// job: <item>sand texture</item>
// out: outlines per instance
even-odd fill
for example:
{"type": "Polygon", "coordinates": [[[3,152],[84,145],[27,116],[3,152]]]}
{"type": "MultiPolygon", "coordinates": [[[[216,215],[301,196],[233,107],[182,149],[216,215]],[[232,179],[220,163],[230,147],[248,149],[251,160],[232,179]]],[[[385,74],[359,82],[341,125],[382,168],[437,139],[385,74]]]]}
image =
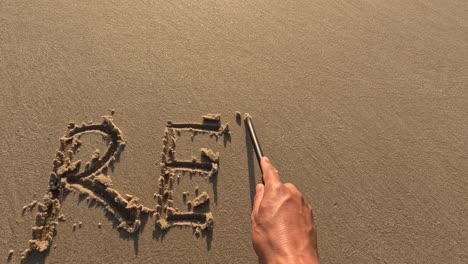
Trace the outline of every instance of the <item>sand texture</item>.
{"type": "Polygon", "coordinates": [[[250,211],[256,183],[260,182],[260,171],[242,119],[246,112],[251,114],[263,151],[277,166],[284,181],[295,183],[313,207],[317,224],[321,263],[468,263],[468,6],[466,1],[330,1],[326,0],[272,1],[42,1],[0,0],[0,220],[0,263],[112,263],[259,263],[250,242],[250,211]]]}

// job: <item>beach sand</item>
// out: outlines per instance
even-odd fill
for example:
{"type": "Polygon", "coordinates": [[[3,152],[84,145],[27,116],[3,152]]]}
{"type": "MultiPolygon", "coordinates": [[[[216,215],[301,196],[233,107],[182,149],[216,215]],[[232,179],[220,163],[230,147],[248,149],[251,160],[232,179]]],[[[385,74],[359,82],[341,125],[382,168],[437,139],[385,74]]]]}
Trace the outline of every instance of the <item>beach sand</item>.
{"type": "Polygon", "coordinates": [[[30,249],[24,263],[258,263],[250,238],[250,215],[255,186],[261,175],[243,123],[238,117],[247,112],[251,114],[264,152],[277,167],[284,181],[294,183],[313,206],[317,224],[321,263],[466,263],[468,243],[468,121],[468,8],[465,1],[304,1],[136,1],[15,1],[0,1],[0,206],[2,213],[0,228],[0,258],[2,262],[19,263],[23,250],[30,249]],[[202,115],[220,114],[208,117],[210,125],[203,125],[202,115]],[[177,159],[168,158],[174,150],[177,159]]]}

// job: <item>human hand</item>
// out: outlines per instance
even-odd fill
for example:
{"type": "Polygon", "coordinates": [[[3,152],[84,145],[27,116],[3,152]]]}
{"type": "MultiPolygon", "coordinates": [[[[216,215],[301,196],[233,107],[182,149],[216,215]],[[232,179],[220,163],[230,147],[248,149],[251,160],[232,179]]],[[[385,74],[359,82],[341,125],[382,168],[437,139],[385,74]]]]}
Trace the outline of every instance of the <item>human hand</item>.
{"type": "Polygon", "coordinates": [[[267,157],[262,157],[261,164],[265,185],[261,184],[257,184],[252,214],[251,216],[252,230],[252,238],[253,246],[258,256],[267,264],[282,263],[301,263],[318,264],[317,240],[316,235],[316,227],[313,220],[312,208],[304,199],[299,190],[291,183],[282,183],[278,172],[267,157]]]}

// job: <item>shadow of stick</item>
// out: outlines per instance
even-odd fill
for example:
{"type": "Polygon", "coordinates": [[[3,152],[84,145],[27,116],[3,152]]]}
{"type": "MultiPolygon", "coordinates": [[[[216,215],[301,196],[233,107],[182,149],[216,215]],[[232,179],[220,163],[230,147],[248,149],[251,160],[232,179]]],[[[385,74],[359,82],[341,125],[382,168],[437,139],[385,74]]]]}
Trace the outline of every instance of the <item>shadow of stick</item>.
{"type": "MultiPolygon", "coordinates": [[[[256,159],[254,156],[254,151],[253,147],[249,133],[247,126],[245,126],[245,139],[247,155],[248,168],[249,180],[249,189],[250,195],[251,205],[253,208],[253,203],[256,192],[256,188],[255,167],[256,159]]],[[[260,258],[258,258],[258,262],[259,264],[263,263],[260,258]]]]}

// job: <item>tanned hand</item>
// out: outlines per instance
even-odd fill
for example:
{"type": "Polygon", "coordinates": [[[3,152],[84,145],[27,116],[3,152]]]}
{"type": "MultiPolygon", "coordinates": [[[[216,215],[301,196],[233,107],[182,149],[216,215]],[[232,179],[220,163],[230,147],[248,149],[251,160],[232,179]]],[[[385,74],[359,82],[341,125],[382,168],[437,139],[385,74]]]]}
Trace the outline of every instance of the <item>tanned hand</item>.
{"type": "Polygon", "coordinates": [[[287,183],[283,184],[280,179],[277,169],[273,166],[268,158],[264,157],[261,161],[262,172],[265,185],[261,184],[257,184],[252,214],[251,217],[253,246],[258,256],[267,264],[286,263],[292,263],[299,264],[303,263],[314,264],[319,264],[318,260],[316,227],[313,219],[312,208],[304,199],[301,193],[293,184],[287,183]]]}

